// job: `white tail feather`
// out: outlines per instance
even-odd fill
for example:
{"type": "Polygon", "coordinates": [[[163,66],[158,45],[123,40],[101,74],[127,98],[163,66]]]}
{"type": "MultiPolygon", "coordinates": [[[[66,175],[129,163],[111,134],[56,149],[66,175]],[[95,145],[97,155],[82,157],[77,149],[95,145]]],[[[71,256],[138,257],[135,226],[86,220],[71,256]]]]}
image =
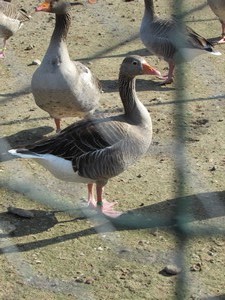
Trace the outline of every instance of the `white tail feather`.
{"type": "Polygon", "coordinates": [[[19,153],[18,154],[17,149],[8,150],[9,153],[17,157],[24,158],[30,158],[35,160],[49,171],[57,178],[66,181],[74,182],[87,183],[92,182],[92,180],[90,179],[79,176],[78,174],[79,173],[74,171],[71,161],[51,154],[35,154],[37,153],[32,154],[28,152],[27,154],[25,153],[19,153]]]}
{"type": "Polygon", "coordinates": [[[221,55],[221,52],[217,51],[213,51],[212,53],[211,51],[211,54],[215,55],[219,55],[217,56],[221,55]]]}
{"type": "Polygon", "coordinates": [[[22,158],[31,158],[35,159],[36,158],[37,160],[38,155],[33,154],[33,155],[29,153],[29,154],[22,153],[18,153],[17,150],[18,149],[12,149],[7,151],[12,155],[15,156],[22,158]]]}

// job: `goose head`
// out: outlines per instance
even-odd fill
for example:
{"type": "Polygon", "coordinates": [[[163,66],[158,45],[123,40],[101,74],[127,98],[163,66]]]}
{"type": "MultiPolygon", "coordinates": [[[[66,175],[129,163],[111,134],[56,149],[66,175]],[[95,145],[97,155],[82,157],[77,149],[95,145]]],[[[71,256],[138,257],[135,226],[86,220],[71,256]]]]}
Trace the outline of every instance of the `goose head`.
{"type": "Polygon", "coordinates": [[[44,0],[46,1],[40,4],[40,5],[36,7],[36,11],[40,11],[59,14],[64,14],[69,10],[70,6],[70,4],[69,3],[62,0],[44,0]]]}
{"type": "Polygon", "coordinates": [[[122,74],[128,77],[132,77],[132,78],[139,75],[152,75],[161,76],[161,73],[157,70],[148,64],[144,58],[139,56],[134,55],[130,55],[132,56],[129,56],[124,59],[120,69],[120,74],[122,74]]]}
{"type": "MultiPolygon", "coordinates": [[[[63,0],[45,0],[45,1],[36,7],[36,12],[40,11],[52,13],[59,14],[64,14],[68,12],[70,10],[71,6],[79,5],[83,5],[83,3],[77,1],[77,2],[70,3],[70,2],[63,0]]],[[[88,3],[93,4],[97,2],[94,0],[88,0],[88,3]]]]}

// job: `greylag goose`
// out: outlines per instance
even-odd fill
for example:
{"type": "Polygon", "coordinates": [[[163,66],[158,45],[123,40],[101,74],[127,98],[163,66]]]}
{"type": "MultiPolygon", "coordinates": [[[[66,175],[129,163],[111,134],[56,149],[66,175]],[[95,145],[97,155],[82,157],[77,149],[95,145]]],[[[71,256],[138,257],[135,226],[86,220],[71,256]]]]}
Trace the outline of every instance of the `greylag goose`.
{"type": "MultiPolygon", "coordinates": [[[[54,118],[57,132],[61,131],[60,124],[60,119],[64,117],[82,117],[94,112],[98,105],[101,92],[99,82],[91,73],[91,71],[84,65],[79,62],[70,59],[66,43],[67,35],[71,22],[71,17],[70,12],[71,4],[62,0],[47,0],[35,8],[37,12],[45,12],[54,13],[56,17],[55,27],[51,38],[49,46],[43,59],[40,66],[37,68],[32,77],[31,85],[32,91],[36,104],[42,109],[48,112],[50,116],[54,118]]],[[[89,0],[88,2],[93,3],[93,0],[89,0]]],[[[75,2],[74,5],[82,3],[75,2]]]]}
{"type": "Polygon", "coordinates": [[[56,177],[62,180],[76,182],[87,183],[88,189],[88,203],[91,208],[99,208],[102,213],[111,217],[117,217],[120,213],[113,210],[113,204],[103,199],[103,189],[109,179],[119,174],[128,168],[128,166],[136,162],[139,157],[146,153],[150,145],[152,137],[152,125],[150,115],[148,111],[138,98],[135,89],[135,76],[145,74],[156,75],[160,76],[160,72],[153,68],[141,56],[128,56],[123,61],[120,68],[119,77],[119,91],[124,109],[124,114],[114,116],[103,115],[99,118],[90,118],[84,119],[72,124],[54,136],[21,149],[13,149],[8,151],[13,155],[23,158],[30,158],[35,160],[46,168],[56,177]],[[96,190],[97,202],[95,201],[93,187],[96,183],[96,190]]]}
{"type": "Polygon", "coordinates": [[[169,84],[173,82],[174,70],[175,64],[180,62],[192,60],[196,56],[200,54],[209,52],[210,54],[220,55],[221,53],[213,49],[213,45],[208,41],[204,38],[198,34],[189,27],[185,26],[182,28],[175,18],[166,20],[167,19],[160,19],[155,13],[153,0],[144,0],[145,4],[145,8],[144,13],[141,24],[140,31],[140,37],[143,43],[148,50],[155,55],[164,59],[168,63],[169,69],[168,74],[163,78],[165,79],[161,84],[169,84]]]}
{"type": "Polygon", "coordinates": [[[209,6],[214,13],[219,19],[221,23],[222,29],[222,39],[217,43],[225,43],[225,0],[207,0],[209,6]]]}
{"type": "Polygon", "coordinates": [[[0,37],[3,38],[3,46],[1,50],[0,48],[0,58],[4,58],[5,57],[5,53],[7,40],[19,30],[23,24],[23,22],[30,20],[30,16],[26,13],[26,11],[22,9],[18,9],[18,7],[10,2],[11,1],[6,1],[0,0],[0,37]]]}

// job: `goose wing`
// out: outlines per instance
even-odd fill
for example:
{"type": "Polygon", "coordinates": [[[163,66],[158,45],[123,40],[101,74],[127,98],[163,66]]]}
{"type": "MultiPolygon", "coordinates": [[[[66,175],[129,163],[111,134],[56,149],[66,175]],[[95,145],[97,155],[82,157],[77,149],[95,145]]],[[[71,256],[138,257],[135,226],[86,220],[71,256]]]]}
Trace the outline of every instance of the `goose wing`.
{"type": "Polygon", "coordinates": [[[71,125],[54,137],[43,140],[31,146],[27,146],[28,151],[38,154],[51,154],[71,161],[75,172],[78,171],[80,176],[93,179],[104,180],[117,175],[123,171],[129,163],[126,162],[124,155],[128,155],[130,160],[129,149],[125,151],[129,139],[130,125],[123,120],[123,118],[117,117],[111,117],[92,120],[83,120],[71,125]]]}
{"type": "Polygon", "coordinates": [[[204,50],[211,52],[213,52],[213,46],[211,43],[188,26],[184,26],[182,30],[179,25],[176,19],[171,19],[167,20],[156,18],[152,23],[151,27],[152,45],[152,50],[158,55],[164,57],[164,59],[172,59],[177,51],[181,48],[190,48],[204,50]]]}
{"type": "Polygon", "coordinates": [[[87,79],[87,81],[89,81],[91,85],[95,86],[98,92],[101,92],[102,90],[102,86],[100,80],[94,75],[91,72],[85,65],[77,61],[73,61],[73,63],[74,63],[78,73],[78,76],[85,75],[86,75],[87,79]]]}
{"type": "Polygon", "coordinates": [[[207,50],[210,52],[214,51],[212,50],[213,44],[211,43],[206,39],[197,33],[191,28],[187,26],[185,27],[186,31],[185,33],[186,39],[186,45],[187,47],[203,49],[207,50]]]}

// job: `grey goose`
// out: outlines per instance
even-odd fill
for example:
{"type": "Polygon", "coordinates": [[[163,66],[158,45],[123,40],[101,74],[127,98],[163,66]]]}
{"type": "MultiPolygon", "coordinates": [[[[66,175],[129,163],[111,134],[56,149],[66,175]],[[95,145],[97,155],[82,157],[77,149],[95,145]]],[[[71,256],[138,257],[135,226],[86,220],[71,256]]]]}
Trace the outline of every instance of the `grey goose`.
{"type": "Polygon", "coordinates": [[[103,199],[103,190],[109,179],[120,174],[124,171],[139,158],[147,152],[151,143],[152,135],[152,124],[150,115],[148,111],[138,98],[135,89],[135,77],[138,75],[147,74],[160,76],[160,72],[150,66],[143,57],[135,56],[128,56],[123,61],[120,68],[119,77],[119,91],[121,100],[123,104],[124,113],[119,115],[101,115],[100,117],[84,119],[72,124],[53,137],[47,138],[32,145],[19,149],[13,149],[8,151],[13,155],[23,158],[30,158],[35,160],[46,168],[56,177],[62,180],[74,182],[86,183],[88,187],[88,203],[90,207],[96,208],[106,215],[112,217],[116,217],[121,214],[113,209],[113,204],[103,199]],[[96,184],[96,201],[94,195],[94,184],[96,184]]]}
{"type": "Polygon", "coordinates": [[[155,13],[154,4],[154,0],[144,0],[145,7],[140,29],[140,38],[147,49],[153,54],[164,59],[168,63],[169,69],[168,74],[166,75],[162,84],[169,84],[173,82],[175,64],[185,61],[189,61],[199,54],[208,53],[219,55],[222,53],[215,51],[212,44],[189,27],[184,25],[182,28],[175,18],[165,19],[159,18],[155,13]]]}
{"type": "Polygon", "coordinates": [[[0,37],[3,38],[3,46],[1,50],[0,48],[0,58],[4,58],[5,56],[5,52],[6,48],[7,40],[12,36],[20,29],[24,22],[29,21],[30,17],[25,10],[21,9],[20,9],[15,5],[9,2],[12,2],[10,1],[6,1],[0,0],[0,37]]]}
{"type": "MultiPolygon", "coordinates": [[[[70,12],[71,8],[71,4],[63,0],[47,0],[36,7],[36,12],[43,12],[52,13],[56,15],[55,27],[47,50],[41,63],[32,76],[31,87],[36,104],[42,109],[49,113],[50,116],[54,118],[57,132],[61,131],[60,123],[60,119],[66,117],[83,117],[93,113],[98,106],[101,92],[100,85],[98,80],[85,65],[77,61],[72,61],[70,58],[66,43],[68,31],[71,24],[71,16],[70,12]]],[[[75,2],[74,5],[80,4],[79,2],[75,2]]],[[[89,0],[90,3],[94,1],[89,0]]]]}

